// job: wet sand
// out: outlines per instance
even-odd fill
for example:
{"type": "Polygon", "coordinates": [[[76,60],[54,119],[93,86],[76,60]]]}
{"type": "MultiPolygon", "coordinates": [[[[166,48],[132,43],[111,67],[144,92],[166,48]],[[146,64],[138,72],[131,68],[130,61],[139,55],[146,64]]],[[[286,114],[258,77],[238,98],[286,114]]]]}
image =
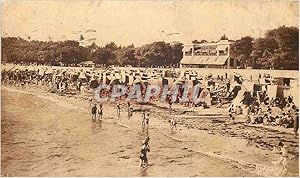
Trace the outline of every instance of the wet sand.
{"type": "MultiPolygon", "coordinates": [[[[54,94],[46,93],[35,94],[4,87],[2,91],[1,134],[2,153],[1,166],[3,176],[249,176],[266,175],[270,176],[280,174],[273,169],[271,162],[280,158],[269,149],[247,145],[247,140],[239,136],[233,136],[233,134],[222,134],[223,129],[222,122],[218,128],[210,120],[210,125],[204,127],[213,129],[200,129],[199,119],[184,119],[175,132],[171,132],[167,120],[168,112],[158,108],[151,107],[151,114],[150,127],[148,131],[150,138],[150,147],[151,151],[148,155],[150,165],[146,168],[139,168],[139,153],[142,141],[146,135],[146,131],[142,131],[140,122],[141,114],[136,112],[129,119],[126,112],[122,112],[120,117],[117,116],[115,107],[110,104],[104,105],[104,118],[102,122],[92,122],[89,112],[89,102],[78,98],[58,96],[54,94]],[[184,122],[192,122],[185,125],[184,122]],[[190,124],[192,128],[185,126],[190,124]]],[[[294,158],[289,165],[287,176],[298,176],[298,158],[294,158]]],[[[151,106],[134,105],[135,108],[146,108],[151,106]]],[[[238,125],[227,127],[234,129],[239,128],[238,125]]],[[[292,143],[298,147],[298,139],[292,143]]],[[[262,130],[263,133],[268,133],[268,130],[262,130]]],[[[282,133],[285,138],[287,133],[282,133]]]]}

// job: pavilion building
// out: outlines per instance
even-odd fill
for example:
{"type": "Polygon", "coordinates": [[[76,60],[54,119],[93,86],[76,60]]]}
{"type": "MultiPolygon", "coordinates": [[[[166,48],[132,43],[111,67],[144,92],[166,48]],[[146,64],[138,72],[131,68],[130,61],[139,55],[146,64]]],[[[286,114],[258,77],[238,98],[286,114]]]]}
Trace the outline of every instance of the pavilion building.
{"type": "Polygon", "coordinates": [[[231,48],[230,50],[232,43],[233,45],[233,41],[227,40],[220,40],[220,41],[213,43],[201,43],[185,44],[183,50],[183,57],[180,63],[182,67],[186,67],[209,68],[238,68],[240,65],[239,61],[233,58],[232,59],[231,48]]]}

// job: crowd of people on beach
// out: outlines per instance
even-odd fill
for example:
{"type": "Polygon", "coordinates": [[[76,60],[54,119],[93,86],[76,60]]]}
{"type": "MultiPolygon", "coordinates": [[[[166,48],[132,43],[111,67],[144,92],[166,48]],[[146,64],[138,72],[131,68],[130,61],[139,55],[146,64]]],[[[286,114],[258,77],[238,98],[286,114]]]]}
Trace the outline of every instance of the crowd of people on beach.
{"type": "MultiPolygon", "coordinates": [[[[252,124],[260,124],[276,126],[281,126],[287,128],[294,127],[296,135],[298,127],[298,107],[295,102],[294,96],[269,96],[267,90],[263,90],[264,85],[261,90],[256,92],[251,91],[247,92],[242,88],[244,83],[254,80],[252,74],[248,80],[240,75],[236,74],[230,79],[229,74],[225,72],[224,75],[218,74],[209,74],[205,76],[200,76],[196,71],[164,71],[156,69],[129,69],[125,70],[111,68],[98,70],[85,70],[84,68],[76,69],[63,69],[41,66],[34,67],[14,66],[10,68],[6,67],[2,67],[1,76],[1,80],[2,84],[24,87],[28,85],[35,85],[47,88],[49,91],[61,94],[84,94],[88,91],[92,91],[103,82],[109,85],[122,84],[129,87],[139,82],[142,87],[155,83],[155,84],[168,85],[171,89],[174,85],[189,84],[194,86],[199,83],[204,84],[202,91],[197,95],[201,95],[204,99],[200,102],[196,104],[189,100],[181,104],[187,107],[196,107],[200,106],[204,108],[214,107],[221,108],[225,106],[229,103],[229,119],[234,121],[235,115],[243,114],[245,117],[245,122],[252,124]],[[242,98],[238,95],[243,92],[242,98]],[[239,99],[239,102],[234,101],[239,99]]],[[[180,98],[183,94],[180,87],[178,96],[175,100],[171,101],[171,95],[166,95],[166,100],[169,104],[170,109],[174,103],[179,103],[180,98]]],[[[263,83],[267,83],[271,81],[271,77],[269,74],[259,75],[257,80],[259,84],[261,79],[265,79],[263,83]]],[[[118,102],[117,107],[118,115],[122,111],[118,102]]],[[[128,115],[132,115],[132,109],[129,105],[128,110],[128,115]]],[[[158,98],[151,97],[153,102],[158,98]]],[[[145,95],[145,90],[142,90],[142,95],[145,95]]]]}
{"type": "MultiPolygon", "coordinates": [[[[166,71],[159,69],[118,69],[114,68],[100,69],[90,69],[80,68],[76,69],[58,68],[53,68],[49,66],[43,66],[29,67],[17,65],[9,68],[2,65],[1,78],[2,85],[9,85],[24,88],[31,85],[43,87],[48,90],[59,94],[82,95],[93,92],[101,83],[105,83],[109,85],[123,84],[129,87],[136,83],[140,83],[143,86],[154,83],[164,85],[168,85],[170,89],[175,85],[188,84],[192,85],[203,84],[202,92],[198,94],[204,98],[200,103],[195,104],[191,101],[180,103],[178,102],[183,93],[181,92],[176,100],[172,102],[169,95],[167,95],[167,101],[171,110],[173,105],[178,103],[186,107],[219,108],[223,108],[228,106],[228,116],[229,120],[234,122],[237,118],[243,118],[244,122],[248,124],[261,124],[267,126],[277,126],[287,128],[294,128],[295,137],[298,133],[299,121],[299,111],[295,97],[290,95],[286,96],[269,96],[266,87],[272,84],[272,78],[269,74],[259,75],[258,80],[253,80],[252,74],[248,79],[236,73],[230,76],[228,73],[220,74],[209,74],[202,76],[194,71],[190,71],[170,70],[166,71]],[[263,87],[256,91],[244,89],[245,83],[254,81],[263,87]],[[261,82],[263,78],[264,82],[261,82]]],[[[92,120],[101,122],[104,118],[103,103],[98,103],[91,99],[91,110],[92,120]]],[[[147,152],[150,152],[149,142],[150,138],[147,134],[146,140],[143,140],[140,157],[140,166],[148,165],[147,152]]],[[[150,113],[142,111],[141,125],[143,129],[149,129],[150,113]]],[[[127,111],[129,119],[133,115],[134,111],[130,101],[127,104],[127,111]]],[[[177,120],[175,117],[169,120],[171,132],[176,128],[177,120]]],[[[116,102],[116,112],[119,117],[123,111],[120,101],[116,102]]],[[[149,102],[156,102],[155,97],[149,102]]],[[[141,94],[145,94],[144,89],[141,94]]]]}
{"type": "Polygon", "coordinates": [[[245,105],[243,108],[240,106],[234,109],[233,105],[230,105],[228,112],[229,112],[229,117],[231,121],[234,121],[236,115],[244,113],[245,119],[246,124],[262,124],[268,126],[274,126],[286,128],[293,128],[296,137],[298,133],[299,123],[299,110],[293,101],[292,97],[288,97],[283,99],[276,98],[270,101],[269,98],[265,98],[265,99],[261,104],[255,101],[250,105],[245,105]]]}

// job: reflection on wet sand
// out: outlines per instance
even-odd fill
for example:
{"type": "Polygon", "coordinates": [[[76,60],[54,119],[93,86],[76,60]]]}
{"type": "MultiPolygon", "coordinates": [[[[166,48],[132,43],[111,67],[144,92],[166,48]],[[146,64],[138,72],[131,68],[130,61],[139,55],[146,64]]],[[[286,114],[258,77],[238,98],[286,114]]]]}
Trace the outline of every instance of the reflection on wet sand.
{"type": "Polygon", "coordinates": [[[92,134],[96,134],[102,131],[100,130],[103,130],[102,125],[102,121],[101,120],[99,121],[92,121],[92,122],[91,128],[92,134]]]}
{"type": "Polygon", "coordinates": [[[139,176],[144,177],[148,176],[147,171],[148,167],[144,167],[146,168],[142,168],[141,167],[139,176]]]}
{"type": "MultiPolygon", "coordinates": [[[[2,122],[3,126],[2,141],[4,156],[2,160],[3,175],[9,175],[14,171],[15,176],[21,175],[58,176],[62,175],[99,176],[115,176],[119,175],[130,176],[185,176],[189,175],[210,176],[233,176],[242,175],[247,176],[260,175],[265,171],[255,171],[255,165],[270,165],[272,159],[277,159],[276,155],[270,151],[261,149],[254,146],[246,146],[248,140],[238,137],[231,137],[231,132],[227,135],[218,135],[223,130],[230,131],[233,126],[237,132],[246,128],[254,130],[258,129],[241,125],[237,122],[233,125],[227,125],[225,129],[217,122],[205,119],[186,119],[185,121],[195,128],[186,128],[180,120],[177,130],[172,133],[168,121],[159,109],[152,109],[151,120],[148,128],[142,129],[140,119],[142,114],[138,112],[133,114],[132,119],[118,119],[116,112],[110,110],[110,105],[104,105],[105,114],[102,122],[92,122],[89,114],[88,109],[78,112],[77,104],[87,108],[87,101],[76,100],[72,98],[61,98],[54,95],[46,95],[42,97],[6,88],[2,91],[4,106],[3,104],[2,122]],[[139,168],[139,149],[147,136],[151,137],[150,145],[151,151],[148,156],[149,164],[147,168],[139,168]],[[209,125],[214,134],[199,130],[205,126],[204,123],[209,125]],[[64,119],[55,119],[57,115],[63,115],[64,119]],[[37,112],[34,106],[43,106],[37,112]],[[73,108],[65,103],[75,103],[73,108]],[[60,108],[53,101],[60,102],[60,108]],[[47,98],[52,98],[51,102],[49,102],[47,98]],[[8,130],[14,130],[13,134],[8,130]],[[195,124],[196,120],[200,124],[195,124]],[[39,138],[44,138],[40,142],[39,138]],[[56,113],[52,114],[54,109],[56,113]],[[28,140],[30,138],[36,141],[28,140]],[[23,147],[29,148],[24,150],[23,147]]],[[[293,165],[288,165],[288,175],[295,175],[297,165],[294,158],[293,165]]],[[[262,128],[261,133],[271,136],[273,132],[262,128]]],[[[281,136],[293,141],[291,136],[281,132],[281,136]]],[[[121,112],[121,118],[126,118],[127,112],[121,112]]]]}

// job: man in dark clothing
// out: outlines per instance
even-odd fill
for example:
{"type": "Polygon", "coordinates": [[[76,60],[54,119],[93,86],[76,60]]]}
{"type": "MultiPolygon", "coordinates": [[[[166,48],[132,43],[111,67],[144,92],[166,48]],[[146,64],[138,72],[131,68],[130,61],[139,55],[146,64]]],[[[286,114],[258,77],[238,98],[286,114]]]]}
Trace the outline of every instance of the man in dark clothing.
{"type": "Polygon", "coordinates": [[[101,104],[98,110],[98,120],[102,119],[100,120],[102,120],[103,116],[103,107],[101,104]]]}
{"type": "Polygon", "coordinates": [[[117,113],[119,117],[121,112],[121,107],[119,103],[117,105],[117,113]]]}
{"type": "Polygon", "coordinates": [[[140,153],[140,166],[142,167],[146,167],[148,165],[147,152],[150,152],[150,148],[148,142],[145,141],[147,140],[143,141],[143,143],[140,153]]]}
{"type": "Polygon", "coordinates": [[[97,108],[96,104],[94,104],[91,110],[92,118],[93,122],[94,121],[96,120],[97,108]]]}
{"type": "Polygon", "coordinates": [[[130,118],[133,114],[133,108],[130,106],[128,110],[128,117],[130,118]]]}

